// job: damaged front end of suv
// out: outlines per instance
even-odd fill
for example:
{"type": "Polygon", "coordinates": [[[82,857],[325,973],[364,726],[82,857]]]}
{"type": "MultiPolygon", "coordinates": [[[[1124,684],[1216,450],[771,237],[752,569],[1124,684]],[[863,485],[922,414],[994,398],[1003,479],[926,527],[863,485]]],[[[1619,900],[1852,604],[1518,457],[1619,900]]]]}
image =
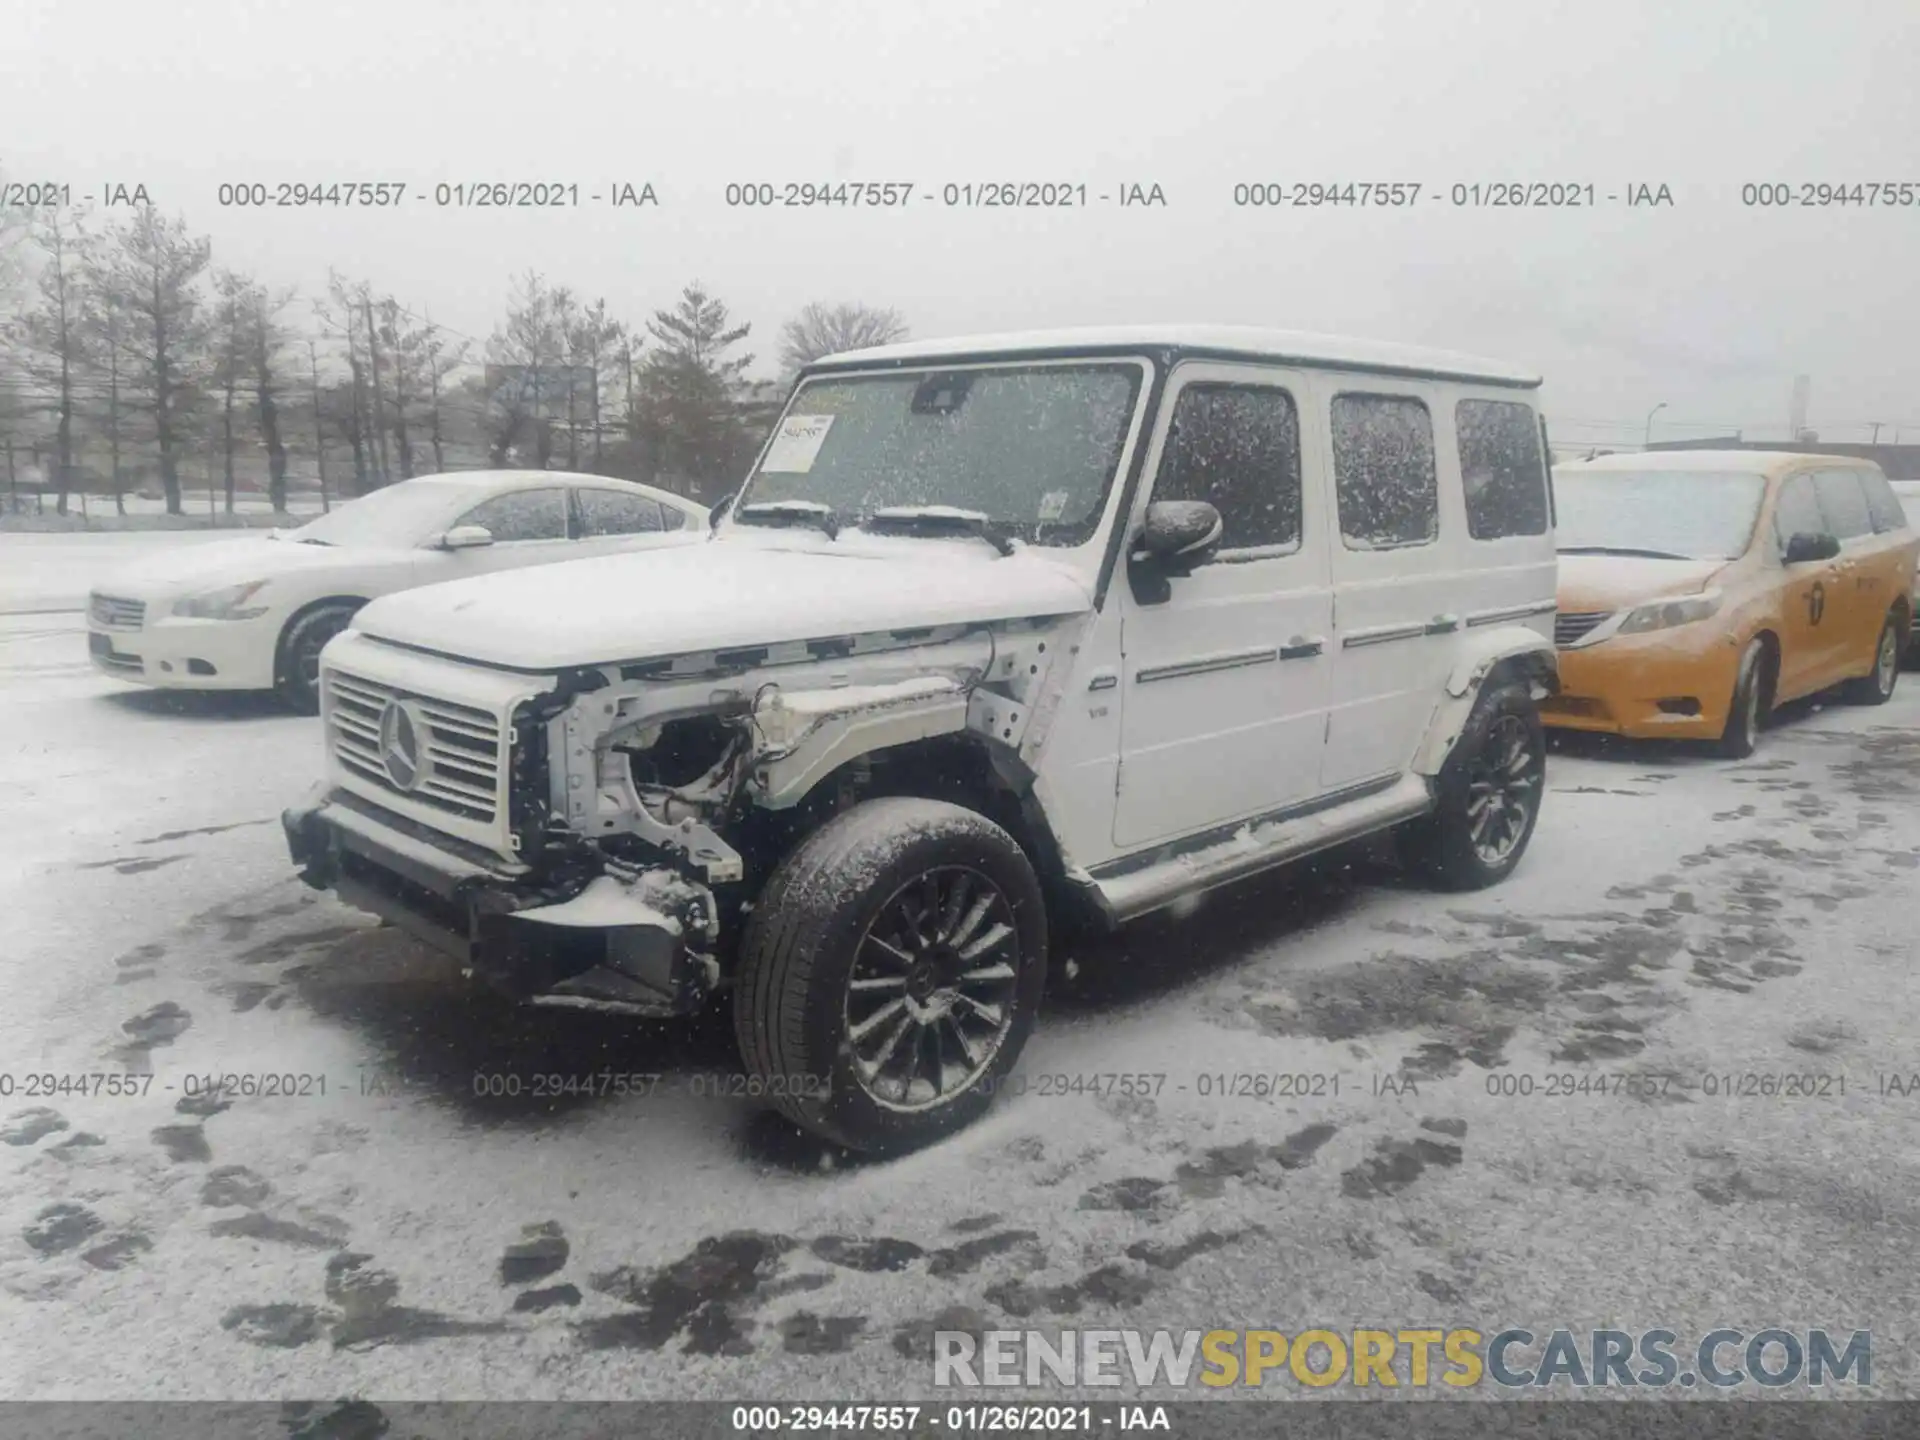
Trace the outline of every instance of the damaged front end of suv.
{"type": "Polygon", "coordinates": [[[697,1012],[732,980],[732,955],[753,895],[793,839],[858,800],[891,791],[998,790],[1013,813],[1031,775],[1021,756],[1042,738],[1029,711],[1072,620],[1036,618],[870,634],[567,670],[529,696],[514,695],[497,728],[472,704],[397,684],[403,672],[447,662],[405,653],[356,632],[329,650],[323,709],[336,776],[282,819],[303,878],[455,955],[469,973],[522,1000],[662,1017],[697,1012]],[[482,826],[493,816],[499,844],[447,835],[448,822],[482,826]]]}

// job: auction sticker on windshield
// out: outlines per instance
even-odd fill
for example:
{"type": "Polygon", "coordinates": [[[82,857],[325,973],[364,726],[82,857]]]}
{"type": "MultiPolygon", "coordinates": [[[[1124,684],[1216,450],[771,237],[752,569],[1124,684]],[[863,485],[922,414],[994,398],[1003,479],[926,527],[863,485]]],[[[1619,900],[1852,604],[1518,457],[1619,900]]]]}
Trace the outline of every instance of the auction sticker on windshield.
{"type": "Polygon", "coordinates": [[[832,415],[789,415],[782,422],[760,467],[763,472],[805,473],[811,470],[834,419],[832,415]]]}

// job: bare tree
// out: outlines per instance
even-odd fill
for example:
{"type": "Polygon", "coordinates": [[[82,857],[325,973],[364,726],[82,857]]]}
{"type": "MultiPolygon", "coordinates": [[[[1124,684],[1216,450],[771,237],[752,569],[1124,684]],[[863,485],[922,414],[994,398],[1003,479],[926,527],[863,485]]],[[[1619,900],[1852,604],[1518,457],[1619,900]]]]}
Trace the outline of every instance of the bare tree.
{"type": "Polygon", "coordinates": [[[287,510],[288,453],[281,430],[280,408],[286,378],[296,361],[289,352],[296,338],[280,317],[297,297],[291,288],[271,292],[259,283],[250,283],[245,293],[243,323],[255,400],[255,415],[268,458],[270,504],[277,513],[287,510]]]}
{"type": "Polygon", "coordinates": [[[168,512],[181,514],[179,467],[181,430],[196,399],[208,330],[200,284],[210,259],[210,241],[192,236],[181,219],[169,219],[152,208],[142,208],[107,237],[109,243],[99,247],[95,283],[117,298],[125,317],[124,348],[129,363],[128,386],[134,404],[152,419],[168,512]]]}
{"type": "Polygon", "coordinates": [[[238,273],[224,269],[217,272],[214,279],[220,337],[213,367],[214,380],[221,394],[220,415],[224,508],[229,516],[234,512],[236,487],[234,417],[237,392],[243,382],[250,348],[243,334],[247,314],[251,309],[248,280],[238,273]]]}
{"type": "Polygon", "coordinates": [[[547,413],[552,370],[565,358],[565,340],[557,321],[556,293],[537,272],[530,271],[514,283],[507,316],[489,339],[486,349],[487,363],[497,371],[489,383],[486,430],[492,465],[502,466],[530,430],[535,449],[536,468],[547,468],[552,455],[552,430],[547,413]]]}
{"type": "Polygon", "coordinates": [[[830,354],[892,343],[906,338],[909,330],[902,316],[895,310],[874,308],[854,303],[825,304],[813,301],[782,326],[778,352],[784,370],[791,374],[814,360],[830,354]]]}
{"type": "Polygon", "coordinates": [[[314,311],[321,324],[343,345],[351,382],[344,397],[351,405],[343,411],[337,402],[328,406],[329,417],[349,443],[354,457],[354,495],[364,495],[382,483],[373,461],[375,450],[373,433],[377,426],[377,406],[369,395],[366,337],[358,288],[330,269],[327,300],[315,302],[314,311]]]}
{"type": "Polygon", "coordinates": [[[25,311],[0,327],[0,332],[18,356],[24,382],[44,398],[44,407],[54,418],[54,463],[57,513],[65,516],[75,475],[75,420],[78,407],[77,389],[89,365],[85,311],[87,235],[82,214],[50,209],[37,213],[27,233],[38,258],[33,301],[25,311]]]}
{"type": "Polygon", "coordinates": [[[570,390],[569,395],[570,467],[578,469],[574,414],[576,396],[572,388],[578,372],[587,371],[592,377],[588,387],[593,431],[593,463],[596,469],[601,465],[608,395],[618,393],[623,379],[620,363],[627,344],[626,327],[609,315],[607,301],[602,297],[580,308],[566,335],[570,390]]]}
{"type": "Polygon", "coordinates": [[[466,363],[467,341],[454,343],[443,340],[440,332],[428,317],[425,368],[428,391],[428,412],[427,417],[436,473],[445,471],[445,430],[443,422],[443,390],[449,377],[466,363]]]}

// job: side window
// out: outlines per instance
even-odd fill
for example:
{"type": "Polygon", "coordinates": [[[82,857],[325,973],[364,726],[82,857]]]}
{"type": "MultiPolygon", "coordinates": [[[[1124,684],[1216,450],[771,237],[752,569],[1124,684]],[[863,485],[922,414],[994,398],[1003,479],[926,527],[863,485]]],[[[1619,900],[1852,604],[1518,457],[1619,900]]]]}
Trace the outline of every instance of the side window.
{"type": "Polygon", "coordinates": [[[1438,536],[1438,500],[1434,442],[1430,415],[1423,401],[1409,397],[1373,394],[1345,394],[1334,397],[1331,410],[1335,480],[1342,537],[1349,549],[1382,549],[1432,543],[1438,536]]]}
{"type": "Polygon", "coordinates": [[[671,506],[663,505],[661,509],[663,520],[663,528],[667,531],[676,531],[686,528],[688,521],[688,515],[683,511],[671,506]]]}
{"type": "Polygon", "coordinates": [[[582,522],[582,537],[586,538],[659,532],[663,529],[662,508],[657,502],[645,496],[592,488],[582,488],[576,491],[582,522]]]}
{"type": "Polygon", "coordinates": [[[1228,383],[1192,383],[1180,391],[1153,495],[1155,500],[1206,500],[1219,510],[1223,524],[1222,550],[1298,547],[1301,536],[1302,506],[1301,454],[1297,411],[1291,395],[1283,389],[1228,383]]]}
{"type": "Polygon", "coordinates": [[[1794,535],[1800,533],[1823,534],[1828,532],[1828,526],[1815,493],[1812,477],[1806,474],[1791,476],[1783,485],[1777,501],[1774,518],[1775,531],[1780,551],[1784,553],[1788,543],[1794,535]]]}
{"type": "Polygon", "coordinates": [[[1883,474],[1875,472],[1859,472],[1875,533],[1886,533],[1904,528],[1908,523],[1901,503],[1883,474]]]}
{"type": "Polygon", "coordinates": [[[497,496],[478,505],[461,517],[456,524],[482,526],[490,531],[497,542],[552,540],[566,539],[568,532],[566,490],[557,487],[516,492],[497,496]]]}
{"type": "Polygon", "coordinates": [[[1541,426],[1536,426],[1531,408],[1518,403],[1467,399],[1456,404],[1456,425],[1470,536],[1477,540],[1545,534],[1549,526],[1549,505],[1541,426]]]}
{"type": "Polygon", "coordinates": [[[1832,470],[1818,472],[1814,477],[1815,489],[1821,509],[1833,534],[1844,541],[1873,533],[1874,527],[1859,475],[1853,471],[1832,470]]]}

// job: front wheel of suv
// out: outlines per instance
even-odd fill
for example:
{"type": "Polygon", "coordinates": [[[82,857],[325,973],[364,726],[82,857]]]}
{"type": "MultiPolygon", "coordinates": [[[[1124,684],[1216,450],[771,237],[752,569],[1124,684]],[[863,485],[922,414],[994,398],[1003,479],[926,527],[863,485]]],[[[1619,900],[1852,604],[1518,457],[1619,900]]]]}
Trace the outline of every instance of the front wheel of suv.
{"type": "Polygon", "coordinates": [[[799,1125],[856,1150],[891,1154],[912,1149],[961,1129],[984,1112],[1025,1044],[1037,1013],[1046,966],[1047,928],[1040,885],[1025,854],[1006,831],[978,813],[949,804],[904,796],[864,801],[825,824],[780,864],[756,902],[744,940],[734,999],[735,1030],[753,1091],[799,1125]]]}
{"type": "Polygon", "coordinates": [[[1432,813],[1401,827],[1396,835],[1402,862],[1442,888],[1459,891],[1482,889],[1506,877],[1518,864],[1536,826],[1545,785],[1545,740],[1537,707],[1526,684],[1510,680],[1483,691],[1435,782],[1437,806],[1432,813]]]}

